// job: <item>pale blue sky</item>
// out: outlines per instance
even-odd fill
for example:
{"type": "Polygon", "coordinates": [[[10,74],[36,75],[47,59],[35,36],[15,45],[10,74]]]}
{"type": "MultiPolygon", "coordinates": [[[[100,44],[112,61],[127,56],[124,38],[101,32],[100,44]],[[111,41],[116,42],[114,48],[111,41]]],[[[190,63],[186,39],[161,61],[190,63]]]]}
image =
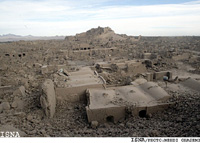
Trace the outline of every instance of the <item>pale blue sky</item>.
{"type": "Polygon", "coordinates": [[[100,26],[104,27],[109,26],[117,33],[132,35],[157,36],[177,36],[196,35],[200,36],[200,0],[195,1],[187,0],[115,0],[100,0],[96,1],[92,0],[30,0],[0,0],[0,35],[11,33],[19,35],[51,36],[58,35],[73,35],[77,33],[83,32],[91,28],[94,28],[100,26]]]}

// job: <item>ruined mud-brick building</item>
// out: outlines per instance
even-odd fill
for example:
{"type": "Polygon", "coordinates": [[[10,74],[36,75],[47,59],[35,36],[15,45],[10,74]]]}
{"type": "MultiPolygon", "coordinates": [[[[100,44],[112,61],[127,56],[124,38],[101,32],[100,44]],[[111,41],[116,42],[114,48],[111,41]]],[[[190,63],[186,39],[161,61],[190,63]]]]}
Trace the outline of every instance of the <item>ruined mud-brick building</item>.
{"type": "Polygon", "coordinates": [[[147,81],[152,81],[163,80],[164,75],[165,76],[169,78],[167,79],[172,79],[172,73],[169,71],[162,71],[160,72],[146,73],[146,77],[147,81]]]}
{"type": "Polygon", "coordinates": [[[125,71],[126,73],[126,75],[135,75],[141,73],[145,73],[147,71],[145,65],[140,61],[132,60],[128,60],[130,61],[125,61],[113,62],[107,63],[109,62],[100,62],[96,64],[98,67],[102,69],[113,70],[113,66],[117,67],[116,68],[115,70],[119,69],[125,71]]]}
{"type": "Polygon", "coordinates": [[[86,89],[90,88],[94,88],[103,89],[105,85],[105,79],[104,81],[103,77],[99,76],[97,72],[92,71],[89,67],[85,67],[75,72],[65,73],[65,75],[63,75],[67,78],[65,83],[64,81],[60,86],[58,85],[55,90],[56,90],[57,99],[60,100],[65,100],[70,102],[74,102],[82,100],[86,99],[85,98],[85,93],[86,89]]]}
{"type": "MultiPolygon", "coordinates": [[[[154,82],[148,82],[146,81],[158,80],[167,75],[167,76],[171,77],[170,72],[158,72],[150,74],[147,73],[147,80],[142,78],[130,83],[133,85],[113,87],[106,88],[106,82],[103,77],[99,75],[89,67],[82,67],[78,70],[73,72],[69,72],[64,69],[60,69],[58,74],[63,80],[57,81],[54,78],[56,100],[60,101],[64,100],[68,102],[72,102],[87,101],[86,112],[87,112],[88,122],[97,121],[101,123],[109,121],[114,122],[125,119],[126,115],[129,114],[142,117],[148,114],[156,112],[164,109],[168,107],[169,103],[164,102],[170,98],[167,92],[160,87],[154,82]]],[[[118,68],[127,70],[127,73],[141,73],[146,71],[143,64],[139,62],[127,61],[128,62],[117,63],[118,68]]],[[[104,64],[100,66],[103,68],[110,68],[110,64],[104,64]]]]}
{"type": "Polygon", "coordinates": [[[112,56],[115,55],[120,52],[120,49],[116,47],[105,47],[103,48],[99,46],[93,47],[95,46],[89,46],[86,44],[81,44],[79,45],[75,48],[70,49],[66,50],[62,50],[60,51],[68,57],[68,58],[72,58],[73,59],[79,57],[79,58],[83,58],[83,59],[87,57],[88,56],[95,57],[108,55],[112,56]]]}
{"type": "Polygon", "coordinates": [[[87,92],[87,100],[88,106],[87,104],[86,109],[88,120],[89,122],[96,121],[100,123],[107,122],[107,121],[116,122],[125,119],[127,111],[131,113],[132,115],[137,116],[145,117],[146,115],[147,114],[156,112],[164,109],[168,107],[169,105],[168,103],[164,103],[164,101],[168,100],[171,96],[164,90],[155,83],[153,82],[147,82],[137,85],[133,85],[117,87],[114,87],[106,89],[88,89],[87,92]]]}

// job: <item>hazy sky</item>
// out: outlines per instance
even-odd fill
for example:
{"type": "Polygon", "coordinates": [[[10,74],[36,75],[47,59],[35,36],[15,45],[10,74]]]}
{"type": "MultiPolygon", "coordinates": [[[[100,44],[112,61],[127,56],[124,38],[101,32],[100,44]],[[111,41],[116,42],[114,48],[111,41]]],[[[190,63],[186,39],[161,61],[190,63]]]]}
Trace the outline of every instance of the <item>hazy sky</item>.
{"type": "Polygon", "coordinates": [[[105,27],[108,26],[113,29],[116,33],[120,33],[130,35],[157,36],[177,36],[196,35],[200,36],[200,0],[195,1],[187,0],[97,0],[99,1],[93,0],[0,0],[0,35],[10,33],[20,35],[48,36],[61,35],[74,35],[99,26],[105,27]]]}

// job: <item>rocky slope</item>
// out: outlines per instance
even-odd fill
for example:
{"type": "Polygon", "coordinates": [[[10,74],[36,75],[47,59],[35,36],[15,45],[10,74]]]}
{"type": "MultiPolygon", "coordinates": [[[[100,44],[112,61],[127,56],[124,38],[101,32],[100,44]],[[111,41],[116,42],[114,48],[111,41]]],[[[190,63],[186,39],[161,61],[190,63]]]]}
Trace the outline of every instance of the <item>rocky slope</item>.
{"type": "Polygon", "coordinates": [[[70,40],[85,42],[92,41],[99,41],[103,42],[114,41],[119,41],[130,40],[130,39],[134,41],[136,40],[136,39],[130,36],[128,36],[124,34],[116,34],[111,28],[107,27],[103,28],[104,27],[100,27],[96,28],[93,28],[85,32],[78,34],[77,34],[74,36],[69,36],[65,37],[65,40],[71,41],[70,40]]]}

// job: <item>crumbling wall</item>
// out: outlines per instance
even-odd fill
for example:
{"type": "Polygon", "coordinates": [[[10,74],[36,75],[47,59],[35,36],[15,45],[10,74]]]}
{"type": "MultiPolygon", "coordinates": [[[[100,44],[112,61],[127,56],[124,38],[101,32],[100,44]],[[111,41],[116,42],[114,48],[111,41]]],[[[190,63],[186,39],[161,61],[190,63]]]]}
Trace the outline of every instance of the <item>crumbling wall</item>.
{"type": "Polygon", "coordinates": [[[168,93],[155,83],[153,82],[145,82],[140,84],[134,83],[132,84],[134,85],[128,86],[114,87],[106,89],[88,89],[87,92],[87,104],[86,108],[88,119],[89,122],[93,121],[97,121],[100,123],[106,122],[111,120],[111,118],[113,122],[116,122],[120,120],[125,118],[126,114],[131,114],[135,116],[140,116],[145,117],[147,113],[153,113],[157,111],[161,111],[169,106],[168,105],[167,102],[165,105],[164,101],[166,101],[171,97],[168,93]]]}
{"type": "Polygon", "coordinates": [[[127,74],[135,75],[141,73],[145,73],[147,71],[145,65],[140,62],[136,63],[131,63],[127,65],[127,74]]]}
{"type": "Polygon", "coordinates": [[[54,116],[56,105],[56,96],[54,88],[54,84],[52,80],[48,79],[46,79],[44,83],[42,85],[42,94],[40,98],[40,102],[42,107],[45,112],[46,116],[52,118],[54,116]]]}
{"type": "Polygon", "coordinates": [[[146,73],[146,80],[149,81],[153,81],[153,76],[154,78],[153,73],[146,73]]]}
{"type": "Polygon", "coordinates": [[[59,88],[54,89],[56,90],[57,99],[60,100],[65,100],[69,102],[75,102],[82,101],[86,100],[85,94],[86,90],[86,89],[91,88],[97,88],[102,89],[103,87],[104,89],[103,84],[95,84],[91,85],[93,84],[89,85],[75,87],[71,87],[59,88]]]}
{"type": "Polygon", "coordinates": [[[153,54],[149,53],[143,53],[143,59],[151,59],[151,55],[153,54]]]}
{"type": "Polygon", "coordinates": [[[157,80],[163,80],[163,76],[167,76],[169,80],[170,79],[172,78],[172,73],[168,71],[162,71],[160,72],[155,72],[154,75],[154,79],[157,80]]]}
{"type": "Polygon", "coordinates": [[[171,103],[164,103],[160,104],[157,104],[145,106],[140,106],[136,107],[136,106],[131,108],[131,114],[134,116],[146,117],[146,115],[155,113],[159,111],[162,111],[168,108],[171,103]]]}
{"type": "Polygon", "coordinates": [[[169,78],[167,79],[172,79],[172,72],[168,71],[161,71],[161,72],[147,73],[146,72],[146,77],[147,81],[162,80],[163,80],[163,77],[166,76],[169,78]]]}
{"type": "Polygon", "coordinates": [[[172,59],[176,61],[184,60],[188,60],[190,56],[190,53],[184,53],[180,55],[173,56],[172,59]]]}
{"type": "Polygon", "coordinates": [[[130,108],[131,112],[132,115],[135,116],[139,116],[140,111],[145,111],[146,112],[147,111],[147,107],[145,106],[139,106],[141,107],[136,106],[138,107],[134,106],[130,108]]]}
{"type": "Polygon", "coordinates": [[[150,106],[147,107],[147,114],[149,114],[152,113],[150,114],[155,113],[159,111],[162,111],[166,109],[172,104],[174,103],[161,103],[163,104],[159,104],[150,106]]]}
{"type": "Polygon", "coordinates": [[[87,114],[88,122],[97,121],[100,123],[110,122],[114,122],[115,123],[119,121],[119,120],[123,120],[125,117],[125,108],[124,106],[120,107],[113,107],[107,108],[109,107],[103,108],[92,109],[92,111],[87,105],[86,110],[87,114]]]}

